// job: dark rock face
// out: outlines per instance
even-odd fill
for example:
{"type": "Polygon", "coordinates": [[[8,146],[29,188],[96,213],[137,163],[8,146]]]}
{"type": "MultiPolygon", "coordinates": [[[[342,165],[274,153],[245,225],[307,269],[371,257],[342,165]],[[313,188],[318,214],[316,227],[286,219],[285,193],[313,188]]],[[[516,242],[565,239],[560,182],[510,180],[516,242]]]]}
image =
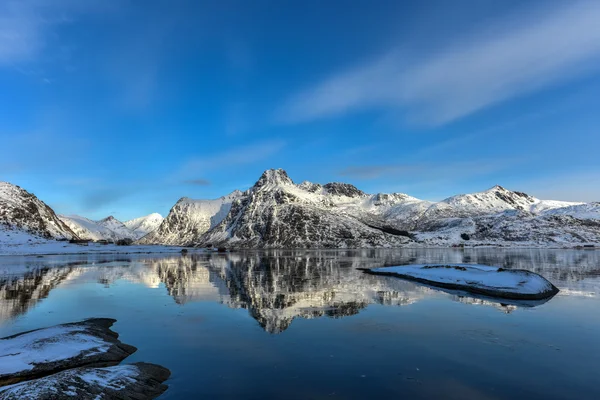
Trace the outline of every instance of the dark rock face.
{"type": "Polygon", "coordinates": [[[0,339],[0,354],[0,358],[4,358],[0,365],[0,385],[4,385],[37,378],[68,369],[83,366],[106,366],[115,365],[138,349],[134,347],[123,343],[118,340],[118,334],[109,329],[117,320],[102,318],[94,318],[82,322],[67,324],[26,332],[0,339]],[[14,354],[15,348],[20,352],[34,352],[47,347],[53,347],[58,339],[66,341],[72,337],[74,343],[86,340],[94,341],[91,346],[75,354],[53,361],[42,363],[34,363],[31,368],[17,368],[10,366],[2,367],[3,363],[18,363],[20,353],[14,354]],[[17,343],[13,347],[11,343],[17,343]]]}
{"type": "Polygon", "coordinates": [[[170,370],[158,365],[145,363],[135,363],[130,365],[122,365],[104,368],[90,368],[82,367],[60,372],[43,378],[25,382],[0,389],[0,398],[7,400],[70,400],[74,398],[84,400],[94,400],[99,398],[115,400],[154,399],[163,393],[169,387],[161,383],[170,377],[170,370]]]}

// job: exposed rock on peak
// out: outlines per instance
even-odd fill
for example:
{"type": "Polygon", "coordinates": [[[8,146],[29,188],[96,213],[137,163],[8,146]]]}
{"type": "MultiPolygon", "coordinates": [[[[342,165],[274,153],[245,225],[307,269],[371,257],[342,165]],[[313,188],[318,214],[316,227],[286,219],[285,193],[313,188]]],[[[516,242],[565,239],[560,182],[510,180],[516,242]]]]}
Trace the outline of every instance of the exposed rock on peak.
{"type": "Polygon", "coordinates": [[[255,183],[254,188],[260,188],[269,185],[292,185],[293,181],[289,177],[285,170],[281,169],[271,169],[264,171],[259,180],[255,183]]]}
{"type": "Polygon", "coordinates": [[[358,189],[354,186],[350,184],[334,182],[335,183],[329,183],[324,185],[323,187],[329,194],[337,196],[355,197],[359,197],[366,196],[364,192],[358,189]]]}

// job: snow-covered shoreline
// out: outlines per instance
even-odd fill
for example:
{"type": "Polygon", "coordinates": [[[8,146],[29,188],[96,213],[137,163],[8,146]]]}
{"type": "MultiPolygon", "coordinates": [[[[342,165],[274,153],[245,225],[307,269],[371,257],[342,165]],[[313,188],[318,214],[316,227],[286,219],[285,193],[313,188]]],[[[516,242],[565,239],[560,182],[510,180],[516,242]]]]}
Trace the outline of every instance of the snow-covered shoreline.
{"type": "MultiPolygon", "coordinates": [[[[90,243],[87,246],[49,240],[45,243],[21,244],[14,244],[8,245],[0,243],[0,257],[7,256],[31,256],[84,254],[151,254],[180,253],[184,248],[188,251],[197,253],[207,251],[203,248],[162,245],[142,245],[120,246],[112,244],[107,245],[94,243],[90,243]]],[[[429,243],[411,243],[404,246],[390,247],[369,247],[369,249],[384,249],[388,250],[401,249],[440,249],[471,250],[483,248],[492,248],[501,250],[520,249],[544,249],[586,251],[599,251],[600,247],[585,249],[573,246],[569,247],[546,244],[517,243],[505,244],[487,244],[459,247],[443,244],[436,245],[429,243]]],[[[277,247],[245,248],[235,248],[236,251],[290,250],[339,250],[366,249],[364,248],[314,248],[310,249],[298,248],[281,248],[277,247]]]]}
{"type": "Polygon", "coordinates": [[[483,295],[509,299],[540,300],[555,296],[560,291],[553,284],[540,275],[526,270],[505,269],[498,267],[476,264],[416,264],[399,266],[365,269],[363,271],[370,274],[392,276],[449,289],[462,290],[483,295]]]}

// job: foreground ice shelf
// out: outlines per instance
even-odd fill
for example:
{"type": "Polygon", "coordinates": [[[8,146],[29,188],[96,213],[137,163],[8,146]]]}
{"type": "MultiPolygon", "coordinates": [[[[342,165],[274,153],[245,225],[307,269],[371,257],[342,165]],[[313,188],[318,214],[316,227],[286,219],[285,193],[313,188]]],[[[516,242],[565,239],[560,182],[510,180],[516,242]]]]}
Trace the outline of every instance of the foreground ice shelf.
{"type": "Polygon", "coordinates": [[[538,274],[524,270],[514,270],[497,267],[474,264],[445,264],[441,265],[431,264],[410,265],[365,269],[363,271],[370,274],[392,276],[453,290],[460,290],[488,296],[510,299],[535,300],[545,299],[553,296],[560,291],[550,282],[538,274]]]}

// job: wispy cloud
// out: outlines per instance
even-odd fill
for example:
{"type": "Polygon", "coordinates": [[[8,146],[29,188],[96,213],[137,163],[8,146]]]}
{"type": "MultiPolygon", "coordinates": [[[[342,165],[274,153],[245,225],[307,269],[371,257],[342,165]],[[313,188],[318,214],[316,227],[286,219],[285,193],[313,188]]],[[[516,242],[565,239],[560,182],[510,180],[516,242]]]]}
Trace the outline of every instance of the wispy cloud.
{"type": "Polygon", "coordinates": [[[285,142],[278,140],[274,140],[245,146],[236,148],[212,155],[204,157],[198,157],[188,160],[180,169],[179,174],[184,176],[194,174],[202,173],[206,171],[249,164],[260,161],[282,150],[285,146],[285,142]]]}
{"type": "Polygon", "coordinates": [[[207,186],[211,184],[212,183],[208,180],[204,179],[193,179],[191,180],[187,180],[183,182],[190,185],[204,186],[207,186]]]}
{"type": "Polygon", "coordinates": [[[477,32],[431,57],[407,63],[408,55],[394,50],[380,58],[340,74],[290,98],[279,111],[277,118],[280,122],[295,123],[343,114],[354,111],[378,107],[405,110],[415,119],[430,124],[442,124],[470,114],[485,107],[571,79],[600,68],[600,1],[585,1],[560,2],[560,7],[542,11],[531,11],[502,21],[493,29],[477,32]]]}
{"type": "Polygon", "coordinates": [[[63,24],[72,22],[77,17],[83,14],[108,8],[114,6],[114,2],[110,0],[105,1],[95,0],[86,1],[68,0],[55,0],[51,1],[39,0],[5,0],[0,3],[0,65],[7,65],[14,66],[19,63],[36,61],[36,59],[44,50],[49,38],[53,36],[54,29],[63,24]]]}

